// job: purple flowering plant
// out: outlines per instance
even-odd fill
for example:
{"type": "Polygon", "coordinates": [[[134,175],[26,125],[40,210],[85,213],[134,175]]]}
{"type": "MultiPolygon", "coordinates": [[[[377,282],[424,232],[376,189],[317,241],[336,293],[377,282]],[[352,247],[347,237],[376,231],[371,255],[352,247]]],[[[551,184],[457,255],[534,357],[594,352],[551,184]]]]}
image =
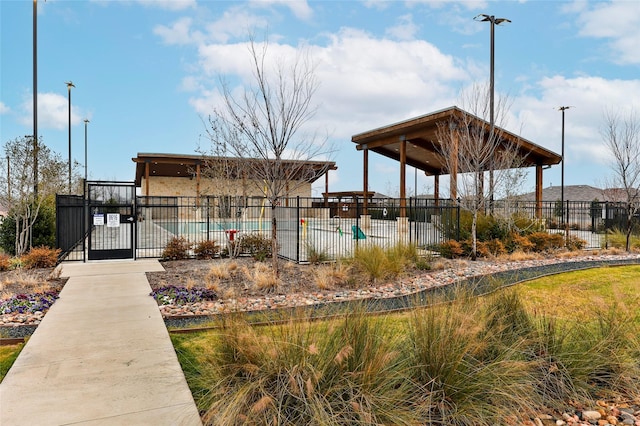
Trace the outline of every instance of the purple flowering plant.
{"type": "Polygon", "coordinates": [[[218,296],[215,291],[209,289],[196,287],[190,288],[179,286],[168,285],[159,288],[151,292],[150,294],[156,301],[160,305],[185,305],[183,304],[205,301],[213,301],[218,299],[218,296]]]}
{"type": "Polygon", "coordinates": [[[43,293],[21,294],[14,295],[9,298],[0,300],[0,314],[19,313],[34,313],[39,311],[46,312],[53,304],[59,296],[58,291],[49,291],[43,293]]]}

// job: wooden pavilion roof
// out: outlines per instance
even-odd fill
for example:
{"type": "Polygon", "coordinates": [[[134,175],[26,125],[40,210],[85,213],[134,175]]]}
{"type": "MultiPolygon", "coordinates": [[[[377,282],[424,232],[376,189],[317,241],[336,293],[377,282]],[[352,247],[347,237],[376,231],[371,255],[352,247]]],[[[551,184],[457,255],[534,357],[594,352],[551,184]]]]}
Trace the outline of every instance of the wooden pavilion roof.
{"type": "MultiPolygon", "coordinates": [[[[351,141],[357,144],[357,150],[367,149],[400,162],[400,144],[403,137],[407,141],[406,150],[406,164],[424,171],[426,175],[440,175],[449,174],[437,149],[440,143],[437,136],[438,130],[438,123],[446,123],[464,116],[467,121],[476,122],[480,125],[489,127],[490,123],[457,107],[453,106],[439,111],[375,129],[354,135],[351,141]]],[[[561,156],[534,143],[518,135],[496,126],[496,132],[503,138],[516,145],[521,153],[524,161],[521,167],[542,166],[560,164],[561,156]]],[[[468,172],[459,169],[459,173],[468,172]]]]}

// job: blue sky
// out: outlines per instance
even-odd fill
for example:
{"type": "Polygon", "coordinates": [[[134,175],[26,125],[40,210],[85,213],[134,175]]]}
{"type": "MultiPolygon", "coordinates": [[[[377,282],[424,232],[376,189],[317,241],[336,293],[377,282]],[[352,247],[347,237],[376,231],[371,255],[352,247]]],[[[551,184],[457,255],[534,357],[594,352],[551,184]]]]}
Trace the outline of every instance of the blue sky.
{"type": "MultiPolygon", "coordinates": [[[[567,106],[565,133],[565,184],[603,185],[610,173],[610,158],[600,135],[604,110],[626,112],[640,109],[640,1],[589,2],[585,1],[309,1],[277,0],[231,1],[179,0],[122,0],[98,1],[39,0],[38,5],[38,132],[46,145],[66,158],[68,149],[67,81],[72,80],[72,157],[84,162],[84,119],[88,118],[88,173],[90,179],[133,180],[135,155],[139,152],[195,154],[198,146],[207,147],[204,120],[220,99],[216,89],[221,74],[239,86],[249,80],[247,41],[249,32],[270,35],[269,52],[277,57],[288,57],[304,44],[316,62],[320,88],[314,100],[320,107],[310,126],[328,132],[337,149],[334,158],[339,168],[330,178],[330,191],[362,189],[362,157],[350,140],[354,134],[459,104],[461,90],[489,80],[490,25],[472,19],[483,12],[513,21],[495,29],[495,96],[508,96],[511,104],[506,128],[552,151],[561,152],[561,106],[567,106]]],[[[1,0],[0,5],[1,52],[0,61],[0,143],[32,133],[32,2],[28,0],[1,0]]],[[[370,190],[393,194],[398,189],[398,164],[374,154],[370,156],[370,190]]],[[[560,184],[560,165],[544,171],[544,186],[560,184]]],[[[418,193],[429,192],[434,187],[432,179],[418,174],[418,193]]],[[[408,169],[408,186],[412,195],[414,183],[413,169],[408,169]]],[[[533,169],[522,189],[533,190],[533,169]]]]}

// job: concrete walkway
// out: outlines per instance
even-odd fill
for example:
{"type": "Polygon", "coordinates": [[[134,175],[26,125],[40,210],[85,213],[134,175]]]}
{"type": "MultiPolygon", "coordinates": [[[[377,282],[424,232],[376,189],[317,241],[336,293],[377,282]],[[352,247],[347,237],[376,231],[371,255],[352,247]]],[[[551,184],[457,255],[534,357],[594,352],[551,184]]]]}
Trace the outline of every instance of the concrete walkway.
{"type": "Polygon", "coordinates": [[[151,290],[145,275],[146,271],[163,271],[162,266],[155,260],[111,261],[95,263],[62,263],[62,276],[70,277],[59,298],[49,311],[0,385],[0,426],[18,425],[202,425],[197,410],[155,301],[149,295],[151,290]]]}

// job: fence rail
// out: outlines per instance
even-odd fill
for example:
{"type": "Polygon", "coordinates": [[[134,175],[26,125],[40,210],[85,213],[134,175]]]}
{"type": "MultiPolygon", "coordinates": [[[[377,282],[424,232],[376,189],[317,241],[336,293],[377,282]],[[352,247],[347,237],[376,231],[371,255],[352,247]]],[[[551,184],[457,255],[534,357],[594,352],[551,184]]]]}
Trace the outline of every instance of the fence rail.
{"type": "MultiPolygon", "coordinates": [[[[297,262],[308,262],[319,255],[331,259],[349,256],[361,244],[391,246],[399,242],[410,243],[429,249],[448,239],[460,239],[460,227],[461,209],[455,200],[410,198],[404,200],[387,198],[370,199],[365,207],[361,199],[286,198],[273,208],[266,199],[259,197],[209,196],[205,197],[136,197],[136,239],[135,256],[141,258],[159,258],[168,241],[175,237],[183,237],[195,244],[208,240],[216,241],[223,249],[244,236],[257,234],[271,239],[272,221],[275,217],[279,256],[297,262]]],[[[493,202],[492,209],[493,215],[505,218],[519,217],[528,219],[550,233],[565,233],[586,241],[586,248],[600,248],[606,246],[606,232],[613,228],[623,228],[626,221],[626,208],[623,204],[600,202],[543,202],[541,210],[535,202],[501,201],[493,202]]],[[[74,250],[83,250],[78,244],[74,250]]]]}

